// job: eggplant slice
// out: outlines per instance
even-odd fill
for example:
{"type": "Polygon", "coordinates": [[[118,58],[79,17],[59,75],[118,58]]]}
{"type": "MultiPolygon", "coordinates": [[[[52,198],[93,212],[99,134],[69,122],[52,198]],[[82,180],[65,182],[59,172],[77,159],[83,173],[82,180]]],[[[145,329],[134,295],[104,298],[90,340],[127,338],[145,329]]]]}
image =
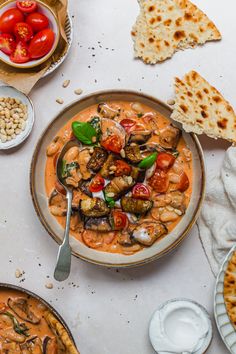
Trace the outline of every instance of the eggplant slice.
{"type": "Polygon", "coordinates": [[[14,299],[10,298],[8,300],[8,305],[9,307],[18,317],[24,321],[34,324],[36,324],[40,323],[40,319],[30,310],[28,302],[25,298],[17,298],[13,300],[14,299]]]}
{"type": "Polygon", "coordinates": [[[85,220],[84,225],[85,229],[90,230],[104,232],[108,232],[112,230],[111,223],[110,225],[109,218],[107,217],[103,218],[89,218],[85,220]]]}
{"type": "Polygon", "coordinates": [[[110,154],[105,162],[102,167],[100,171],[101,176],[106,179],[108,179],[112,178],[112,175],[110,173],[110,167],[114,165],[115,165],[115,163],[117,159],[118,158],[111,154],[110,154]]]}
{"type": "Polygon", "coordinates": [[[140,148],[138,144],[132,143],[132,145],[126,145],[125,148],[124,147],[126,159],[132,163],[136,164],[142,161],[143,158],[141,154],[140,148]]]}
{"type": "Polygon", "coordinates": [[[131,132],[128,142],[128,144],[134,143],[139,144],[143,144],[147,142],[151,137],[152,136],[152,132],[148,130],[146,131],[135,131],[131,132]]]}
{"type": "Polygon", "coordinates": [[[148,223],[143,223],[135,228],[132,233],[132,238],[137,242],[145,246],[150,246],[160,237],[168,232],[168,231],[165,225],[159,222],[150,222],[148,223]]]}
{"type": "Polygon", "coordinates": [[[181,130],[171,125],[170,125],[165,128],[163,128],[160,132],[160,144],[163,148],[168,149],[172,149],[172,150],[176,149],[177,146],[179,142],[181,135],[181,130]]]}
{"type": "Polygon", "coordinates": [[[114,177],[109,184],[105,187],[104,192],[105,196],[110,197],[114,200],[118,200],[121,196],[128,192],[134,185],[135,183],[134,179],[130,176],[121,176],[119,177],[114,177]]]}
{"type": "Polygon", "coordinates": [[[126,212],[136,214],[145,214],[151,209],[153,205],[153,201],[147,200],[135,199],[131,197],[127,197],[125,196],[121,198],[121,206],[123,211],[126,212]]]}
{"type": "Polygon", "coordinates": [[[93,171],[94,172],[98,172],[102,167],[107,159],[108,155],[107,151],[100,147],[95,147],[92,155],[90,160],[87,165],[87,168],[93,171]]]}
{"type": "Polygon", "coordinates": [[[108,216],[110,212],[110,208],[108,207],[103,199],[99,198],[89,198],[80,201],[79,209],[82,215],[86,216],[87,217],[100,218],[98,217],[108,216]]]}

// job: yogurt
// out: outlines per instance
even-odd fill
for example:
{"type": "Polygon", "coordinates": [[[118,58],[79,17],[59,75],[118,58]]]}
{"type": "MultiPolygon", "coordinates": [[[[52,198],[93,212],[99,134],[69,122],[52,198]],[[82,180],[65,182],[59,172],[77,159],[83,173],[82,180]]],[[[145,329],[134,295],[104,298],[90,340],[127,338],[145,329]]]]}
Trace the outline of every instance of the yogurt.
{"type": "Polygon", "coordinates": [[[205,344],[207,337],[211,337],[212,330],[210,319],[205,309],[193,301],[181,299],[180,300],[176,299],[176,300],[169,301],[163,305],[155,312],[151,320],[149,330],[149,334],[151,342],[154,348],[158,353],[181,354],[197,353],[205,344]]]}

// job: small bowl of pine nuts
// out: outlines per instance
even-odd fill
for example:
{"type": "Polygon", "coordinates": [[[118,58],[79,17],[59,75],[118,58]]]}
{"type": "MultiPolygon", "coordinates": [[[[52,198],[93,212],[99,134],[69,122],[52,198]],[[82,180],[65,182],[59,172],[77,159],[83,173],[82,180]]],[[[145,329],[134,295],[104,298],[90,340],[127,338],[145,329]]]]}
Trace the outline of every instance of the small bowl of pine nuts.
{"type": "Polygon", "coordinates": [[[21,92],[10,86],[0,86],[0,150],[4,150],[13,148],[21,144],[29,135],[33,127],[34,121],[34,110],[33,105],[31,101],[26,95],[21,92]]]}

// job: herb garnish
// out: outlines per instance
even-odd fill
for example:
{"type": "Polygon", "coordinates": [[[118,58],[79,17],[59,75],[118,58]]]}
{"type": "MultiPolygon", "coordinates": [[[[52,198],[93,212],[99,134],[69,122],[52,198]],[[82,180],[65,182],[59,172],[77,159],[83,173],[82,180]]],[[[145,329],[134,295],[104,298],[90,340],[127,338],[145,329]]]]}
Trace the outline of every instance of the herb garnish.
{"type": "Polygon", "coordinates": [[[86,145],[92,145],[97,142],[97,133],[96,129],[90,124],[91,123],[85,122],[76,121],[72,123],[72,129],[73,133],[77,139],[86,145]]]}

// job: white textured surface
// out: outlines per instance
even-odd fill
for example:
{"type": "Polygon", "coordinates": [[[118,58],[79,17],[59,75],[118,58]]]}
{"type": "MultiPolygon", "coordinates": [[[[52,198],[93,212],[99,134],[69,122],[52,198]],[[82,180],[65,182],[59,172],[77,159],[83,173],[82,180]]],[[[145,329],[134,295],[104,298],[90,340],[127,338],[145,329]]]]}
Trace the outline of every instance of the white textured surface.
{"type": "MultiPolygon", "coordinates": [[[[212,0],[194,0],[215,21],[222,33],[224,39],[219,43],[210,43],[201,48],[178,53],[170,60],[160,65],[146,66],[141,61],[133,60],[132,41],[130,35],[131,27],[138,13],[138,6],[135,0],[70,0],[71,13],[74,17],[75,35],[71,53],[60,69],[51,76],[41,81],[34,89],[31,95],[36,111],[36,122],[31,136],[19,150],[9,153],[0,154],[1,169],[0,182],[0,238],[1,242],[0,255],[1,263],[0,280],[20,284],[14,275],[16,267],[26,271],[23,286],[42,295],[45,299],[52,302],[68,323],[77,341],[82,354],[154,354],[148,340],[148,325],[151,314],[161,302],[174,297],[185,297],[198,301],[213,314],[213,298],[214,280],[199,241],[196,226],[187,239],[175,252],[163,259],[141,268],[118,271],[101,268],[73,259],[71,278],[63,284],[54,283],[54,288],[50,290],[46,289],[47,275],[52,276],[58,247],[48,236],[35,215],[29,192],[29,166],[35,144],[41,132],[51,119],[62,107],[54,101],[61,96],[67,104],[77,98],[73,91],[78,88],[82,88],[84,94],[107,88],[121,88],[141,90],[166,101],[173,93],[172,84],[173,76],[177,75],[182,76],[187,70],[196,69],[213,84],[234,104],[236,80],[235,65],[236,50],[235,43],[236,22],[235,18],[236,4],[234,0],[223,2],[212,0]],[[67,89],[62,88],[62,82],[66,79],[70,79],[71,83],[67,89]]],[[[228,143],[200,138],[205,152],[207,171],[215,173],[228,143]]],[[[215,329],[213,342],[208,352],[210,354],[228,354],[215,329]]]]}

